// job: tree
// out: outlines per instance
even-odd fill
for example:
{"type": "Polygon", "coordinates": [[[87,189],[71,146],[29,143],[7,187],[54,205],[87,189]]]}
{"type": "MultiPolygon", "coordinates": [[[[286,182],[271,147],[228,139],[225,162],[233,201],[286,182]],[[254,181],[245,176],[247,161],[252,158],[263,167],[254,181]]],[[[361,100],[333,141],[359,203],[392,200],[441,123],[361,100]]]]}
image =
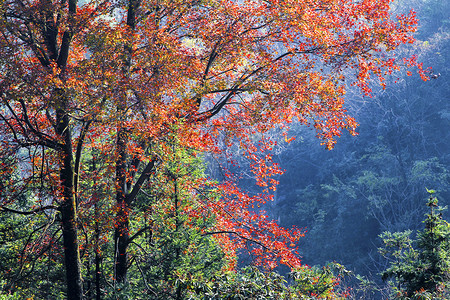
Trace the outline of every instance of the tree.
{"type": "MultiPolygon", "coordinates": [[[[1,92],[0,122],[2,178],[1,212],[29,215],[47,213],[56,216],[62,229],[68,299],[81,299],[83,294],[79,228],[87,229],[78,216],[93,217],[98,215],[89,182],[93,173],[87,168],[93,152],[101,156],[105,169],[96,173],[104,186],[112,186],[103,193],[105,203],[115,194],[114,281],[126,285],[129,248],[133,236],[152,229],[132,231],[131,220],[141,212],[135,208],[137,195],[158,185],[149,179],[161,172],[165,172],[172,153],[171,137],[175,136],[180,149],[193,149],[230,162],[229,147],[237,143],[240,154],[250,161],[251,172],[263,192],[255,195],[240,191],[237,183],[239,176],[225,170],[221,182],[214,185],[221,197],[220,201],[204,201],[197,211],[209,210],[215,215],[215,229],[201,234],[211,235],[232,255],[237,248],[249,248],[257,262],[273,268],[279,261],[294,268],[301,264],[293,245],[302,234],[297,230],[286,230],[253,209],[271,198],[270,191],[277,187],[273,175],[282,173],[269,154],[276,144],[267,136],[270,129],[281,128],[287,140],[287,126],[295,117],[303,124],[314,126],[324,145],[331,150],[342,130],[347,129],[354,135],[356,124],[343,107],[346,81],[359,86],[366,95],[370,93],[369,80],[372,75],[380,80],[402,65],[417,66],[422,77],[421,66],[413,58],[395,58],[384,55],[401,44],[412,43],[416,22],[414,13],[394,17],[389,14],[389,1],[320,1],[313,4],[302,1],[283,3],[276,1],[89,1],[85,2],[44,0],[40,1],[5,0],[1,2],[0,43],[1,92]],[[33,204],[23,208],[17,200],[19,196],[25,196],[33,204]],[[354,69],[354,78],[344,76],[347,69],[354,69]]],[[[201,198],[205,178],[187,189],[195,199],[201,198]]]]}
{"type": "Polygon", "coordinates": [[[210,281],[228,263],[213,236],[205,232],[214,230],[215,218],[211,211],[198,204],[204,201],[218,201],[218,196],[214,190],[202,185],[198,186],[198,182],[205,181],[203,162],[192,153],[193,149],[180,149],[173,139],[171,158],[167,160],[167,169],[151,177],[152,189],[143,188],[143,193],[137,197],[135,205],[134,216],[130,216],[130,226],[141,228],[128,240],[139,247],[130,247],[129,255],[136,265],[127,272],[127,281],[134,284],[135,288],[131,289],[124,283],[117,285],[112,293],[116,295],[123,292],[134,299],[148,298],[157,299],[186,299],[192,291],[192,286],[204,282],[210,281]],[[198,198],[192,195],[192,186],[202,193],[198,198]],[[151,231],[145,228],[151,226],[151,231]]]}
{"type": "Polygon", "coordinates": [[[428,191],[430,195],[427,205],[430,209],[425,222],[425,229],[419,232],[416,240],[410,240],[411,231],[396,233],[385,232],[380,236],[383,240],[385,246],[379,250],[382,255],[389,259],[390,265],[386,270],[381,273],[383,280],[394,278],[394,282],[396,286],[394,293],[398,298],[415,299],[421,295],[431,297],[434,299],[447,299],[449,295],[450,281],[450,224],[442,218],[442,212],[443,208],[439,207],[437,198],[433,196],[434,190],[428,191]]]}

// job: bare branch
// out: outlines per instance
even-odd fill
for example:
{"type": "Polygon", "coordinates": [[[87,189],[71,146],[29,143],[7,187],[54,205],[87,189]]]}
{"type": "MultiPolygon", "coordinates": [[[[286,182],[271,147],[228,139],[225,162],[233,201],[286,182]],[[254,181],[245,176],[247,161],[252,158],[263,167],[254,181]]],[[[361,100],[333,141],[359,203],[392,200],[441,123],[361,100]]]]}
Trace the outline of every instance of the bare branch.
{"type": "Polygon", "coordinates": [[[56,210],[59,208],[53,205],[48,205],[46,206],[40,207],[30,211],[21,211],[5,207],[0,207],[0,211],[4,211],[18,214],[25,215],[29,215],[38,213],[50,209],[56,210]]]}

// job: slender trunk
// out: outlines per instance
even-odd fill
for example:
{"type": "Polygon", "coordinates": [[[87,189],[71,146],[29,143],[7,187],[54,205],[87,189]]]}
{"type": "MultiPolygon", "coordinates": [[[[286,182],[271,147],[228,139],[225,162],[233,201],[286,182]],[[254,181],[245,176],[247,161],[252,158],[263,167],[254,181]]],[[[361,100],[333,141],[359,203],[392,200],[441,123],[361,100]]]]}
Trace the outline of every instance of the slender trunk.
{"type": "Polygon", "coordinates": [[[88,299],[92,299],[92,293],[91,289],[92,283],[92,279],[90,275],[91,273],[91,262],[90,255],[88,252],[87,256],[86,267],[87,272],[86,273],[85,280],[84,278],[86,289],[86,298],[88,299]]]}
{"type": "Polygon", "coordinates": [[[127,209],[126,204],[122,203],[119,207],[118,218],[122,219],[118,225],[115,232],[116,246],[116,275],[115,277],[117,282],[122,283],[126,282],[128,262],[128,256],[127,252],[129,236],[129,222],[127,214],[127,209]]]}
{"type": "MultiPolygon", "coordinates": [[[[179,218],[179,207],[178,188],[178,184],[177,179],[174,175],[174,190],[175,210],[175,232],[178,232],[181,226],[179,218]]],[[[183,284],[180,282],[176,289],[176,295],[175,299],[177,300],[181,300],[182,298],[182,292],[183,284]]],[[[175,250],[176,252],[176,256],[175,261],[179,261],[178,260],[180,256],[180,250],[181,250],[179,246],[176,246],[175,250]]]]}
{"type": "Polygon", "coordinates": [[[101,271],[100,264],[101,260],[100,251],[100,244],[99,246],[100,238],[100,229],[99,218],[100,213],[98,204],[97,183],[97,179],[96,156],[97,155],[93,154],[92,163],[92,173],[94,174],[93,179],[93,184],[95,189],[93,194],[94,202],[94,207],[95,229],[95,243],[94,247],[95,257],[95,290],[96,300],[101,300],[101,292],[100,281],[101,271]]]}
{"type": "Polygon", "coordinates": [[[126,157],[127,135],[124,128],[118,128],[118,136],[116,150],[117,154],[116,171],[116,181],[117,189],[116,196],[117,208],[115,238],[115,257],[116,261],[115,272],[115,277],[116,281],[122,283],[126,281],[127,269],[127,251],[129,235],[129,219],[128,215],[129,209],[126,200],[127,189],[126,170],[126,157]]]}
{"type": "MultiPolygon", "coordinates": [[[[126,282],[128,263],[127,251],[129,240],[129,213],[130,209],[127,200],[127,194],[131,183],[127,182],[126,174],[127,174],[126,160],[127,158],[126,154],[128,141],[127,130],[119,124],[117,135],[116,156],[117,154],[116,169],[116,198],[117,208],[115,238],[115,280],[120,283],[126,282]]],[[[136,16],[137,10],[140,4],[140,0],[129,0],[127,16],[127,26],[131,33],[135,30],[136,22],[136,16]]],[[[124,46],[123,64],[122,71],[125,81],[128,77],[130,71],[133,48],[131,42],[127,42],[124,46]]],[[[123,118],[126,110],[127,97],[125,93],[119,101],[117,111],[119,118],[123,118]]]]}
{"type": "Polygon", "coordinates": [[[101,272],[100,267],[100,261],[101,259],[97,249],[96,248],[95,259],[95,276],[96,294],[96,300],[100,300],[101,298],[100,279],[101,272]]]}
{"type": "Polygon", "coordinates": [[[71,134],[69,126],[69,118],[64,109],[57,112],[58,118],[58,126],[57,131],[64,141],[63,148],[60,153],[60,178],[62,186],[62,201],[60,206],[63,237],[64,253],[67,287],[67,300],[83,299],[80,255],[79,251],[77,235],[77,222],[76,201],[74,191],[74,175],[72,149],[71,134]]]}

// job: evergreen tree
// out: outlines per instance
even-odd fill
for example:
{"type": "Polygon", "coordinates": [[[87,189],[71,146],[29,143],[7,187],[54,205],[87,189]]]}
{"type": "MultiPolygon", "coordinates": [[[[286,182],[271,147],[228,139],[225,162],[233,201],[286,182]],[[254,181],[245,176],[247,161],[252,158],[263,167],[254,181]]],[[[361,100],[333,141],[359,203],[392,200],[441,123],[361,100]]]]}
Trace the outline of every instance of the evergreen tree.
{"type": "Polygon", "coordinates": [[[381,273],[383,280],[393,278],[392,284],[394,293],[393,297],[401,299],[449,299],[450,295],[450,224],[442,218],[442,211],[446,209],[439,206],[437,198],[433,195],[436,191],[428,190],[430,195],[427,205],[430,209],[424,222],[425,226],[423,230],[418,232],[416,241],[410,238],[411,231],[393,233],[387,232],[380,235],[384,243],[384,247],[379,249],[382,255],[390,260],[390,267],[381,273]]]}

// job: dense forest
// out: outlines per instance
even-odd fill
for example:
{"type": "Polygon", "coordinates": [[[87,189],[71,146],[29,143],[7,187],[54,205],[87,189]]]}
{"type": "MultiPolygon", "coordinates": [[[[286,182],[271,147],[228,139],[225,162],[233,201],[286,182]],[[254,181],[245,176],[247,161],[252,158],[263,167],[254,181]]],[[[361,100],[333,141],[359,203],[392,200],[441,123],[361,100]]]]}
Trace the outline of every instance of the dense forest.
{"type": "Polygon", "coordinates": [[[450,22],[448,1],[329,0],[309,1],[245,0],[241,1],[203,0],[0,0],[0,299],[450,299],[450,216],[445,207],[450,204],[450,101],[449,70],[450,22]]]}
{"type": "MultiPolygon", "coordinates": [[[[406,9],[412,6],[418,11],[419,25],[414,46],[398,50],[416,53],[424,64],[432,68],[430,80],[425,82],[416,77],[403,74],[396,74],[389,78],[386,88],[376,90],[372,98],[362,97],[356,92],[349,95],[348,108],[360,124],[357,137],[342,136],[333,151],[323,151],[314,139],[314,135],[299,126],[296,131],[297,140],[279,153],[277,159],[287,172],[281,176],[275,203],[268,209],[285,226],[294,225],[307,227],[308,232],[300,243],[303,262],[313,265],[322,265],[335,260],[348,268],[382,285],[380,273],[387,268],[388,263],[376,250],[383,245],[379,235],[385,231],[396,232],[408,230],[415,232],[424,228],[423,217],[427,212],[426,201],[428,187],[437,190],[443,206],[450,205],[450,172],[450,126],[449,103],[450,87],[448,78],[450,62],[449,1],[400,1],[396,9],[406,9]]],[[[450,216],[444,213],[447,221],[450,216]]]]}

